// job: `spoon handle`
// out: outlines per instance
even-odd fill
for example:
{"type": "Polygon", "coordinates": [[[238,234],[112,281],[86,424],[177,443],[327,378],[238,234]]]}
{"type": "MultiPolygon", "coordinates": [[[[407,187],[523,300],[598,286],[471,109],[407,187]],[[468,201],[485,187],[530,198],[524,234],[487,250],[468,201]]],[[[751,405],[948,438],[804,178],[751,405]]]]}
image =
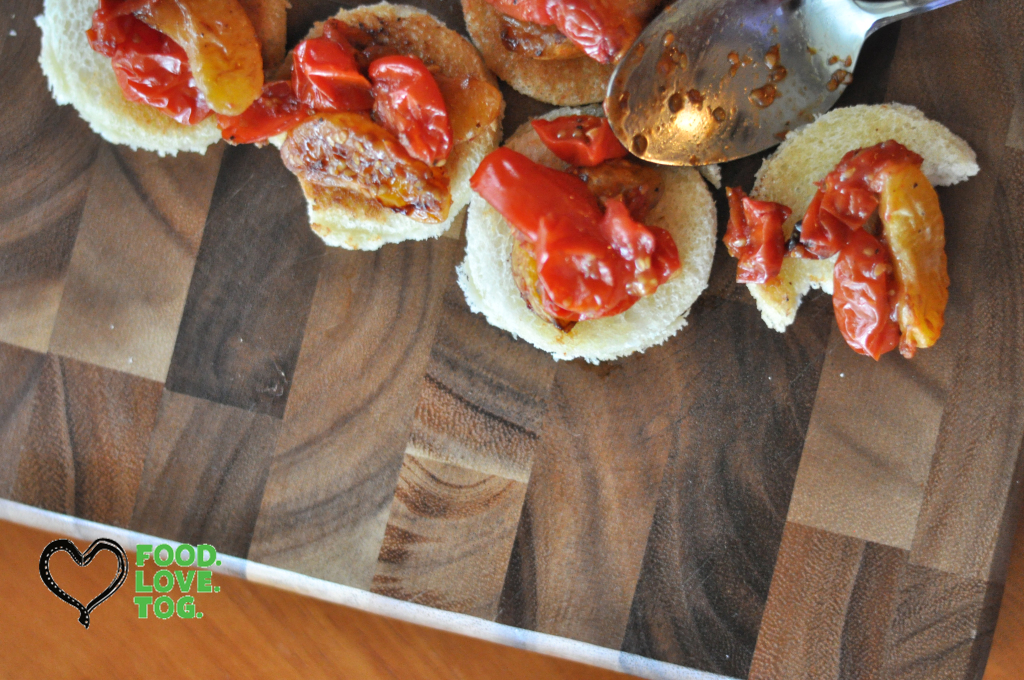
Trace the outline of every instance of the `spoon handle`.
{"type": "Polygon", "coordinates": [[[866,2],[862,0],[854,0],[858,7],[876,19],[868,33],[868,35],[885,26],[910,16],[930,11],[960,1],[958,0],[886,0],[874,2],[866,2]]]}

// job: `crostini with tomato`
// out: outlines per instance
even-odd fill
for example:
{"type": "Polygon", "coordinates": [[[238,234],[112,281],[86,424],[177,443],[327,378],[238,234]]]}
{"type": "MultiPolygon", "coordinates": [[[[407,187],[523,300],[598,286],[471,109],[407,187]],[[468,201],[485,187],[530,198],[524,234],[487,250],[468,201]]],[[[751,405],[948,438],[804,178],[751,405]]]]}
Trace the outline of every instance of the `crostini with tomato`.
{"type": "Polygon", "coordinates": [[[411,7],[383,3],[349,10],[314,26],[255,102],[239,115],[218,117],[224,139],[234,144],[271,142],[280,147],[283,162],[298,179],[307,200],[311,227],[328,245],[372,251],[388,243],[437,237],[449,230],[470,197],[469,179],[479,162],[500,140],[504,101],[494,79],[471,44],[428,13],[411,7]]]}
{"type": "Polygon", "coordinates": [[[504,146],[483,159],[470,182],[475,193],[469,208],[466,257],[458,269],[459,283],[472,310],[484,314],[490,323],[528,341],[560,361],[581,358],[593,363],[625,356],[664,342],[684,326],[690,307],[707,285],[716,245],[716,206],[702,178],[695,169],[651,165],[630,156],[613,134],[599,107],[584,110],[560,109],[521,127],[504,146]]]}
{"type": "Polygon", "coordinates": [[[912,106],[887,104],[836,109],[794,133],[763,163],[749,197],[740,187],[729,188],[730,219],[724,243],[737,262],[737,281],[748,286],[767,325],[781,333],[793,322],[803,296],[814,287],[831,295],[838,328],[852,350],[875,359],[896,349],[907,358],[936,343],[942,331],[949,284],[945,252],[945,223],[934,187],[962,182],[979,172],[974,153],[965,141],[912,106]]]}
{"type": "Polygon", "coordinates": [[[603,100],[609,79],[617,63],[664,3],[664,0],[461,0],[468,32],[481,52],[488,67],[520,93],[551,104],[569,106],[593,103],[603,100]]]}
{"type": "Polygon", "coordinates": [[[40,64],[58,104],[72,104],[96,132],[112,143],[174,155],[180,151],[202,153],[220,138],[216,115],[235,115],[245,110],[261,95],[265,74],[284,58],[287,0],[45,0],[43,14],[36,19],[42,30],[40,64]]]}

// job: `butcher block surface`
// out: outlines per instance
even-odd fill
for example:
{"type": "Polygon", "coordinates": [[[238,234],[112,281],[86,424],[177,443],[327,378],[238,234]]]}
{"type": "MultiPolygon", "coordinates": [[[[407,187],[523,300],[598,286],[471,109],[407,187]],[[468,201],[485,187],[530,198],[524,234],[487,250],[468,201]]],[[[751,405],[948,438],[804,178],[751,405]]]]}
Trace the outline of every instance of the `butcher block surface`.
{"type": "MultiPolygon", "coordinates": [[[[986,661],[1022,493],[1024,409],[1024,7],[1015,2],[968,0],[886,29],[871,38],[842,104],[891,101],[913,104],[967,140],[978,154],[979,176],[939,191],[946,222],[951,286],[946,328],[938,345],[908,362],[892,352],[876,363],[849,350],[836,328],[828,296],[812,294],[785,335],[767,329],[721,246],[708,289],[691,310],[688,326],[664,345],[610,364],[560,363],[471,314],[454,277],[465,242],[449,237],[362,253],[327,248],[309,230],[301,190],[272,148],[216,146],[203,156],[160,157],[103,143],[71,109],[54,104],[38,65],[40,1],[0,0],[0,425],[0,498],[173,540],[213,544],[223,553],[416,603],[736,678],[975,678],[986,661]]],[[[290,42],[342,5],[338,2],[291,0],[290,42]]],[[[508,91],[507,132],[548,107],[508,91]]],[[[723,165],[725,183],[749,188],[761,157],[723,165]]],[[[419,3],[463,31],[458,2],[419,3]]]]}

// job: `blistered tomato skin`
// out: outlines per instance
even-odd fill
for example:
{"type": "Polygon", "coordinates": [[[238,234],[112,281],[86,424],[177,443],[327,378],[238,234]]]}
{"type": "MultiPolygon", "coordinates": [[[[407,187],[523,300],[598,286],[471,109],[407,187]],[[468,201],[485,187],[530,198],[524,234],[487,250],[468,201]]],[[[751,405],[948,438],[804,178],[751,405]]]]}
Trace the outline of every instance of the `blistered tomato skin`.
{"type": "Polygon", "coordinates": [[[87,32],[91,47],[96,51],[110,57],[117,81],[127,99],[154,107],[182,124],[195,125],[213,113],[193,79],[185,51],[167,36],[152,28],[131,14],[118,14],[119,8],[102,6],[94,15],[91,29],[87,32]]]}
{"type": "Polygon", "coordinates": [[[275,81],[265,85],[259,99],[242,114],[238,116],[218,116],[218,122],[223,138],[233,144],[264,143],[271,137],[283,133],[300,124],[314,113],[300,102],[293,89],[290,81],[275,81]]]}
{"type": "Polygon", "coordinates": [[[878,360],[882,355],[896,348],[900,341],[900,328],[893,315],[893,301],[896,285],[887,250],[880,241],[863,229],[858,229],[850,234],[848,241],[840,251],[834,268],[833,281],[834,285],[833,304],[838,326],[848,345],[857,352],[878,360]]]}
{"type": "Polygon", "coordinates": [[[628,152],[615,136],[606,118],[595,116],[581,115],[560,117],[552,120],[537,119],[531,122],[533,128],[547,148],[563,161],[572,165],[582,167],[594,167],[607,160],[621,158],[627,156],[628,152]]]}
{"type": "Polygon", "coordinates": [[[730,254],[738,259],[736,282],[763,284],[777,277],[781,269],[786,247],[783,225],[791,213],[789,208],[780,204],[750,199],[740,188],[727,188],[730,211],[730,217],[724,241],[730,254]]]}
{"type": "Polygon", "coordinates": [[[668,232],[636,222],[619,199],[607,199],[604,211],[599,200],[578,177],[543,166],[504,146],[486,157],[471,180],[471,187],[502,214],[532,248],[545,312],[560,321],[569,322],[601,318],[621,313],[674,276],[680,267],[678,249],[668,232]]]}
{"type": "Polygon", "coordinates": [[[318,112],[370,111],[374,106],[370,83],[360,71],[355,55],[355,50],[346,42],[342,43],[322,37],[305,40],[296,47],[293,53],[292,86],[302,104],[318,112]]]}
{"type": "Polygon", "coordinates": [[[369,75],[373,84],[374,114],[384,127],[397,136],[410,155],[428,164],[436,164],[448,158],[453,146],[453,134],[444,99],[437,82],[421,60],[412,56],[388,56],[374,61],[370,64],[369,75]]]}
{"type": "Polygon", "coordinates": [[[608,64],[617,61],[640,33],[641,21],[630,11],[633,0],[488,0],[488,2],[501,12],[516,19],[544,26],[554,25],[574,44],[590,57],[601,63],[608,64]]]}
{"type": "Polygon", "coordinates": [[[846,154],[834,170],[827,175],[807,210],[802,223],[801,242],[811,254],[822,259],[830,257],[843,247],[851,231],[861,228],[878,207],[878,197],[883,190],[889,174],[898,169],[910,165],[919,167],[922,161],[921,157],[894,141],[888,141],[870,148],[854,150],[846,154]]]}

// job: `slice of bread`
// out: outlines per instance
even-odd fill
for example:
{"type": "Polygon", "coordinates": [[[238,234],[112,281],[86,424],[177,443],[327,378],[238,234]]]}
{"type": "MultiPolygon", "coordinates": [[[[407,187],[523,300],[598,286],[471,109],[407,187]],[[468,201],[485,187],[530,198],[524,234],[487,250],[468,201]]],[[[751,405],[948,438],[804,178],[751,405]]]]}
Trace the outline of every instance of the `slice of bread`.
{"type": "MultiPolygon", "coordinates": [[[[152,107],[127,100],[116,80],[110,58],[92,51],[85,32],[91,27],[93,13],[99,8],[99,0],[45,0],[43,14],[35,18],[42,31],[40,64],[58,104],[71,104],[95,132],[111,143],[157,152],[161,155],[176,155],[179,151],[205,153],[206,148],[222,138],[214,115],[196,125],[183,125],[152,107]]],[[[284,15],[287,0],[247,0],[243,3],[261,38],[271,41],[282,54],[286,30],[284,15]]]]}
{"type": "MultiPolygon", "coordinates": [[[[501,112],[492,126],[468,140],[455,144],[445,166],[450,182],[452,201],[448,219],[436,224],[423,223],[383,207],[377,202],[351,191],[314,186],[302,181],[302,187],[307,200],[311,227],[328,245],[357,250],[376,250],[385,244],[438,237],[453,227],[472,195],[469,180],[482,159],[500,143],[503,102],[501,112]]],[[[407,53],[418,57],[442,75],[451,78],[469,77],[484,80],[497,88],[497,82],[471,43],[425,11],[413,7],[383,3],[339,11],[335,16],[339,21],[375,33],[384,29],[391,41],[401,41],[407,53]]],[[[322,35],[323,23],[317,23],[306,37],[312,38],[322,35]]],[[[285,137],[281,136],[271,141],[280,146],[285,137]]]]}
{"type": "MultiPolygon", "coordinates": [[[[612,360],[661,344],[683,327],[690,307],[707,285],[716,243],[716,209],[711,195],[699,173],[695,169],[660,166],[663,180],[663,196],[646,222],[669,230],[678,246],[682,268],[676,277],[623,313],[612,317],[580,322],[566,333],[543,321],[528,309],[513,279],[510,259],[513,243],[513,228],[480,196],[474,195],[470,206],[466,232],[467,246],[466,257],[458,269],[458,280],[472,311],[484,314],[489,323],[522,338],[561,361],[582,358],[591,363],[612,360]]],[[[509,139],[506,145],[539,163],[562,170],[568,167],[544,146],[530,125],[526,124],[509,139]]],[[[577,114],[602,115],[599,107],[584,109],[560,109],[545,115],[545,119],[577,114]]]]}
{"type": "MultiPolygon", "coordinates": [[[[894,104],[862,105],[837,109],[821,116],[814,122],[790,134],[773,155],[765,160],[758,172],[751,196],[756,199],[781,203],[794,211],[784,226],[785,235],[789,237],[797,221],[801,219],[817,190],[816,182],[820,182],[839,162],[846,153],[854,149],[868,147],[891,139],[897,141],[923,157],[922,170],[933,185],[944,186],[964,181],[979,171],[974,152],[965,141],[939,123],[928,119],[914,106],[894,104]]],[[[772,329],[782,332],[793,322],[803,296],[814,287],[831,295],[834,258],[820,261],[786,258],[777,281],[767,284],[748,284],[748,288],[755,299],[764,321],[772,329]]]]}
{"type": "Polygon", "coordinates": [[[487,65],[497,76],[511,85],[517,91],[546,103],[563,106],[573,106],[603,101],[614,65],[604,65],[585,56],[569,60],[539,60],[507,50],[502,43],[500,33],[500,13],[485,0],[461,0],[467,29],[487,65]]]}

